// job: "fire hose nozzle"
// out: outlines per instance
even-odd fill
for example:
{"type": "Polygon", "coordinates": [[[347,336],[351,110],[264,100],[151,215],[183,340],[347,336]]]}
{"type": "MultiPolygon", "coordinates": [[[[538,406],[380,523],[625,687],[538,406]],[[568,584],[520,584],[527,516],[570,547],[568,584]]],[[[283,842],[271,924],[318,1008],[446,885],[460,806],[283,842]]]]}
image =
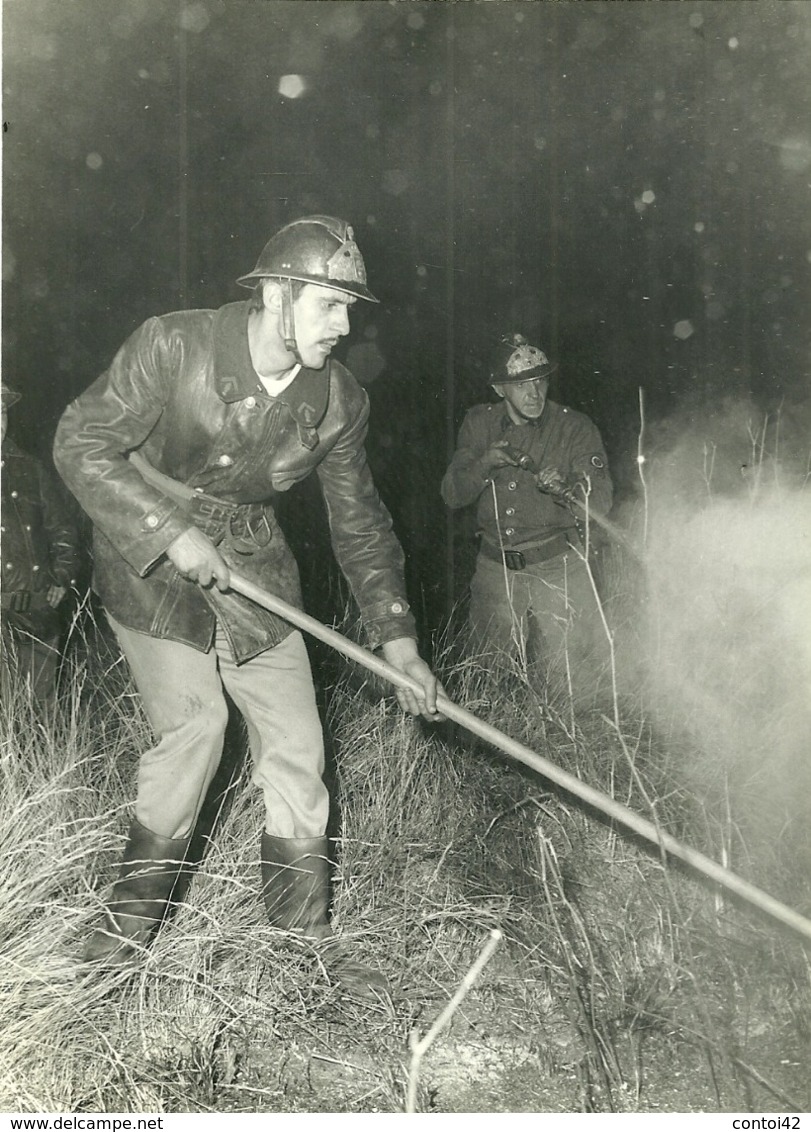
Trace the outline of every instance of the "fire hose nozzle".
{"type": "Polygon", "coordinates": [[[533,460],[527,453],[516,453],[515,456],[516,465],[524,470],[533,473],[537,471],[533,460]]]}
{"type": "Polygon", "coordinates": [[[527,453],[509,444],[499,445],[514,465],[530,473],[535,474],[538,470],[531,456],[527,453]]]}

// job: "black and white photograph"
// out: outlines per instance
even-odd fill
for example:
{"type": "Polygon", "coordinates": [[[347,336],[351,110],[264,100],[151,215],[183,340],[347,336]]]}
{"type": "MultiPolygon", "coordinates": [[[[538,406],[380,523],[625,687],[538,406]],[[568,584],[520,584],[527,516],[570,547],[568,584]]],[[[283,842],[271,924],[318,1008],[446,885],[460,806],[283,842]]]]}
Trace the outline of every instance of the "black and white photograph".
{"type": "Polygon", "coordinates": [[[233,1122],[503,1114],[511,1123],[535,1113],[563,1130],[588,1120],[670,1123],[679,1115],[744,1132],[803,1128],[811,1102],[811,11],[807,0],[2,0],[2,365],[0,749],[0,1108],[10,1129],[182,1129],[233,1122]]]}

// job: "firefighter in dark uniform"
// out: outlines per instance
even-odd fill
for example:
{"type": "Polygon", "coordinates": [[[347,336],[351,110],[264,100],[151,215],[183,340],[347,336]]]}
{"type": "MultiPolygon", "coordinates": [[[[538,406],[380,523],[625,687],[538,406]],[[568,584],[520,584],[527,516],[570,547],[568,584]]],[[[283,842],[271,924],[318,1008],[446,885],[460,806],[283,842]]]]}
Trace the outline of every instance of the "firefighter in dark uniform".
{"type": "Polygon", "coordinates": [[[55,476],[49,474],[41,462],[20,449],[6,433],[8,408],[20,399],[20,394],[2,383],[2,511],[0,517],[2,540],[2,629],[4,694],[10,690],[9,678],[15,666],[21,678],[28,683],[35,702],[42,708],[53,705],[64,624],[62,606],[74,582],[80,559],[77,528],[69,510],[69,504],[55,476]]]}
{"type": "Polygon", "coordinates": [[[501,659],[518,657],[540,669],[552,687],[561,680],[576,693],[589,690],[596,678],[601,650],[599,608],[583,555],[585,514],[578,503],[603,516],[612,505],[612,484],[600,433],[588,417],[548,399],[549,381],[556,369],[543,352],[519,334],[509,334],[496,347],[489,380],[500,402],[473,406],[462,423],[456,451],[441,485],[444,502],[453,509],[475,504],[480,543],[470,594],[470,623],[476,647],[501,659]]]}

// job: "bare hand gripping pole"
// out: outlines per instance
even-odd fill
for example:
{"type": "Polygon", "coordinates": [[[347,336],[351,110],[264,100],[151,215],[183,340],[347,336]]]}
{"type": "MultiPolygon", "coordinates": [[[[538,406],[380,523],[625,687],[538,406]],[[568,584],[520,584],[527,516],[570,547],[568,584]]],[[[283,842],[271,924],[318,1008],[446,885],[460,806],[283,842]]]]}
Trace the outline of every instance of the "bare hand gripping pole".
{"type": "MultiPolygon", "coordinates": [[[[635,812],[524,746],[441,695],[436,706],[442,714],[601,812],[683,862],[757,909],[811,941],[811,921],[704,855],[677,840],[635,812]]],[[[422,690],[419,684],[367,650],[232,571],[231,584],[233,590],[305,631],[392,684],[409,688],[421,695],[422,690]]]]}

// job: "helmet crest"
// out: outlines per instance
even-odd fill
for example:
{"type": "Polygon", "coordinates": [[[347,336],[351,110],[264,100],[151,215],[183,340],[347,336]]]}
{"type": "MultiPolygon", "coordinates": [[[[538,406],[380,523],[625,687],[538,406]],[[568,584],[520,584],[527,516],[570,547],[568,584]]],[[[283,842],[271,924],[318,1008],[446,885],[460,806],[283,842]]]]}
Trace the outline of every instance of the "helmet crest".
{"type": "Polygon", "coordinates": [[[491,371],[491,382],[495,384],[511,383],[549,377],[555,372],[557,366],[551,363],[545,353],[536,346],[530,344],[521,333],[512,333],[503,337],[498,346],[491,371]]]}
{"type": "Polygon", "coordinates": [[[354,240],[354,235],[352,227],[347,225],[345,240],[336,250],[327,262],[327,273],[329,278],[333,280],[366,283],[366,275],[365,266],[359,249],[354,240]]]}

